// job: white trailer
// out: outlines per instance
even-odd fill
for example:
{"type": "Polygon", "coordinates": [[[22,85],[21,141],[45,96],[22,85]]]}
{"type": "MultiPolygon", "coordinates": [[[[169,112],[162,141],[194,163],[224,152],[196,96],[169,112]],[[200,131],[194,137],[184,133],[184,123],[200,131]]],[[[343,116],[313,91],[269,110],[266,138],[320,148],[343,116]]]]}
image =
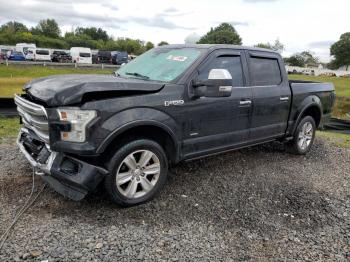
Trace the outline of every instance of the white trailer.
{"type": "Polygon", "coordinates": [[[26,56],[25,55],[26,60],[37,61],[51,61],[51,52],[49,49],[41,48],[28,48],[26,56]]]}
{"type": "Polygon", "coordinates": [[[70,54],[72,58],[72,62],[74,63],[83,64],[92,64],[92,53],[90,48],[78,47],[72,47],[70,50],[70,54]]]}
{"type": "Polygon", "coordinates": [[[25,56],[27,53],[29,48],[36,48],[36,44],[30,43],[17,43],[15,47],[15,51],[20,52],[25,56]]]}

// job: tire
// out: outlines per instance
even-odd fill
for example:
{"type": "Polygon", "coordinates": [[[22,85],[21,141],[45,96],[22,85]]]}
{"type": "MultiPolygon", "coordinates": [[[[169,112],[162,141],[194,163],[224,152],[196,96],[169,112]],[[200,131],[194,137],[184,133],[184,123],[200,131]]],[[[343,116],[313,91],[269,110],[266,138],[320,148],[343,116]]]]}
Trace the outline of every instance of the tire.
{"type": "Polygon", "coordinates": [[[166,181],[168,172],[168,159],[162,147],[157,142],[146,139],[140,139],[127,143],[121,147],[120,147],[110,160],[108,166],[109,173],[105,180],[105,188],[114,203],[124,207],[132,206],[147,202],[155,197],[163,187],[166,181]]]}
{"type": "Polygon", "coordinates": [[[305,116],[299,123],[297,127],[293,136],[293,139],[287,144],[287,148],[289,152],[297,155],[303,155],[307,154],[310,150],[313,144],[315,136],[316,129],[316,125],[314,119],[310,116],[305,116]],[[310,130],[308,129],[313,128],[310,130]]]}

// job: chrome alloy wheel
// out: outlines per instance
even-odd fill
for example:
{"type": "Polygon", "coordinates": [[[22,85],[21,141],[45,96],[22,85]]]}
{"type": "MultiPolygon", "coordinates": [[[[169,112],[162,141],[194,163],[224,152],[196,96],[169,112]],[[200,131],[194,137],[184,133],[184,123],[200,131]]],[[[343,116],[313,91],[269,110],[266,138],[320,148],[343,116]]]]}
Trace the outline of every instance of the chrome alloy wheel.
{"type": "Polygon", "coordinates": [[[124,196],[130,199],[135,199],[143,196],[150,192],[154,187],[158,181],[161,169],[160,161],[156,154],[148,150],[138,150],[128,155],[122,162],[119,166],[117,170],[116,180],[116,184],[119,192],[124,196]]]}
{"type": "Polygon", "coordinates": [[[306,150],[309,146],[313,138],[313,127],[311,123],[309,122],[305,122],[300,131],[298,137],[298,145],[301,150],[306,150]]]}

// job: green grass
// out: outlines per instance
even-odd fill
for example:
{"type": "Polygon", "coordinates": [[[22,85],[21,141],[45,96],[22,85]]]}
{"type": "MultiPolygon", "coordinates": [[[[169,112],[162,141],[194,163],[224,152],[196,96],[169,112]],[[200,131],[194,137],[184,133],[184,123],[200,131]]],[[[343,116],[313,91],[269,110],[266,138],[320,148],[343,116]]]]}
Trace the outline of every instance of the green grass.
{"type": "Polygon", "coordinates": [[[348,119],[349,118],[348,114],[350,114],[350,78],[331,77],[319,76],[292,75],[289,75],[289,79],[294,80],[303,80],[321,82],[330,82],[334,84],[337,98],[336,103],[333,109],[332,116],[335,117],[344,119],[348,119]]]}
{"type": "Polygon", "coordinates": [[[339,147],[348,148],[350,149],[350,135],[337,133],[335,132],[330,132],[318,131],[317,134],[318,137],[322,137],[322,138],[339,147]]]}
{"type": "Polygon", "coordinates": [[[35,78],[58,74],[109,74],[117,70],[112,68],[105,69],[89,68],[75,68],[71,67],[67,68],[52,67],[36,66],[22,66],[16,65],[18,66],[11,65],[7,67],[6,65],[0,65],[0,78],[15,78],[19,77],[23,78],[24,77],[35,78]]]}
{"type": "Polygon", "coordinates": [[[11,142],[17,137],[19,130],[20,126],[18,117],[12,118],[5,118],[0,116],[0,144],[3,143],[11,142]]]}
{"type": "Polygon", "coordinates": [[[288,75],[289,79],[294,80],[305,80],[309,81],[326,82],[331,82],[334,84],[336,92],[337,97],[346,97],[350,98],[350,78],[333,77],[317,76],[296,75],[288,75]]]}
{"type": "Polygon", "coordinates": [[[68,68],[55,68],[39,66],[10,66],[0,65],[0,97],[4,98],[8,98],[13,97],[15,93],[21,93],[24,84],[35,78],[43,77],[51,75],[64,74],[111,74],[115,69],[90,69],[68,68]]]}

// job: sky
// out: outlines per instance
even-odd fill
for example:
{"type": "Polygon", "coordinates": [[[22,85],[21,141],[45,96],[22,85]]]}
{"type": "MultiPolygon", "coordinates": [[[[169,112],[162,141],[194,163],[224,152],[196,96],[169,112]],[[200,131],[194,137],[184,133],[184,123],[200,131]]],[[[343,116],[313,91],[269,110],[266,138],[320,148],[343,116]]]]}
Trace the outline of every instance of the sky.
{"type": "Polygon", "coordinates": [[[156,44],[162,41],[166,41],[172,44],[183,43],[187,37],[191,39],[205,34],[211,27],[215,27],[224,22],[231,23],[236,29],[243,40],[243,45],[252,46],[258,43],[273,42],[278,38],[285,46],[284,56],[307,50],[314,52],[323,62],[328,62],[330,58],[329,49],[330,45],[338,40],[341,34],[350,31],[350,0],[344,0],[214,0],[149,0],[145,1],[137,0],[20,0],[12,1],[0,0],[0,24],[15,20],[34,27],[40,19],[53,18],[59,23],[62,32],[70,31],[78,26],[83,27],[93,26],[102,28],[115,37],[128,37],[152,42],[156,44]]]}

